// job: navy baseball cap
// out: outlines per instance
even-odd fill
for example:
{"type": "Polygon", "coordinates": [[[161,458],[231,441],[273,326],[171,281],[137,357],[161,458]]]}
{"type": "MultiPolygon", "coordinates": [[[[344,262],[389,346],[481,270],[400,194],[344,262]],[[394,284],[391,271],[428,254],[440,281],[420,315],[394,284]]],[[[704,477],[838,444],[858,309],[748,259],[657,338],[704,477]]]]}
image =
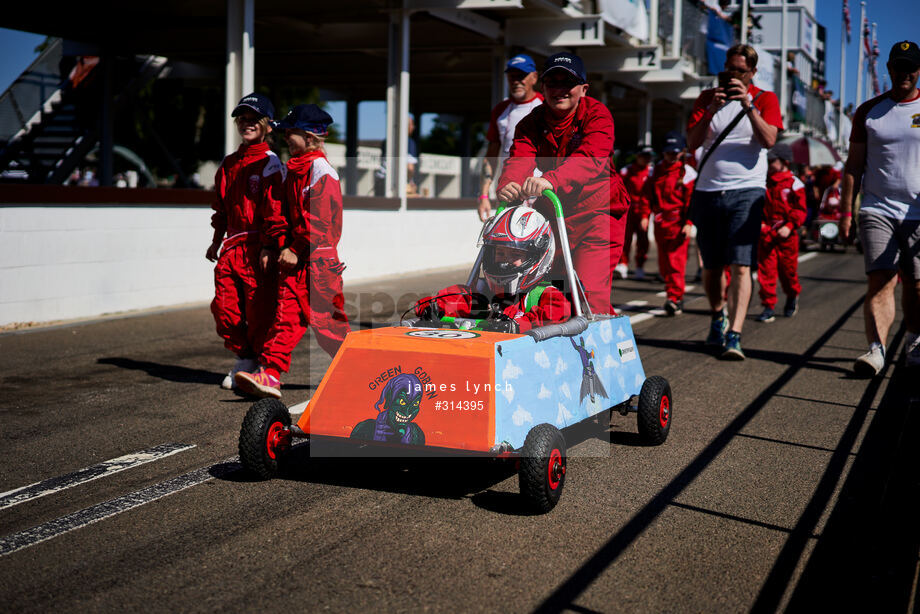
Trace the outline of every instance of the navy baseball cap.
{"type": "Polygon", "coordinates": [[[909,64],[915,69],[920,66],[920,47],[914,42],[905,40],[894,44],[891,49],[889,55],[889,62],[895,62],[909,64]]]}
{"type": "Polygon", "coordinates": [[[686,147],[686,143],[685,139],[681,133],[676,131],[670,131],[666,133],[662,149],[663,152],[677,152],[681,151],[686,147]]]}
{"type": "Polygon", "coordinates": [[[333,118],[324,110],[315,104],[303,104],[293,107],[280,122],[277,122],[272,126],[277,129],[284,130],[294,128],[320,136],[327,136],[329,125],[333,123],[333,118]]]}
{"type": "Polygon", "coordinates": [[[236,117],[248,109],[254,111],[260,115],[272,119],[274,115],[274,106],[267,96],[256,93],[251,93],[241,99],[238,104],[231,113],[231,117],[236,117]]]}
{"type": "Polygon", "coordinates": [[[581,58],[574,54],[566,52],[560,52],[549,57],[545,63],[541,78],[545,78],[550,71],[559,69],[567,71],[578,79],[583,83],[587,82],[585,70],[581,58]]]}
{"type": "Polygon", "coordinates": [[[536,64],[532,58],[526,54],[518,54],[511,58],[507,63],[505,72],[512,70],[519,70],[525,73],[536,72],[536,64]]]}

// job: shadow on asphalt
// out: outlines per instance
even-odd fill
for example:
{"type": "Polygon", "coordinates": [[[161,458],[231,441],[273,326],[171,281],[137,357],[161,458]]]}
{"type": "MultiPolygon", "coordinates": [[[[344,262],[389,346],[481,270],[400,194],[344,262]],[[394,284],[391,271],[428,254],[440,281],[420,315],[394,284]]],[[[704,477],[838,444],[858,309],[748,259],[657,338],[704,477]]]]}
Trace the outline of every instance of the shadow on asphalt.
{"type": "MultiPolygon", "coordinates": [[[[321,442],[295,444],[285,461],[284,469],[276,479],[281,479],[443,499],[468,499],[477,507],[500,514],[523,516],[534,515],[517,492],[495,490],[498,484],[516,475],[518,467],[515,458],[499,458],[481,454],[467,454],[462,451],[443,450],[439,453],[428,450],[415,451],[404,448],[389,448],[364,444],[356,445],[345,440],[325,440],[321,442]]],[[[568,449],[590,440],[598,440],[619,445],[643,446],[637,433],[614,431],[609,428],[609,412],[601,412],[595,420],[587,420],[562,430],[568,449]]],[[[240,465],[232,463],[213,477],[227,481],[247,483],[261,481],[240,465]]]]}
{"type": "Polygon", "coordinates": [[[149,376],[180,383],[190,383],[214,385],[219,385],[225,374],[222,374],[200,369],[196,369],[174,365],[168,365],[147,361],[141,361],[123,357],[107,357],[97,359],[97,364],[112,365],[123,369],[145,371],[149,376]]]}
{"type": "MultiPolygon", "coordinates": [[[[842,378],[850,380],[854,377],[849,367],[836,366],[836,362],[850,365],[851,357],[823,357],[811,356],[806,360],[799,354],[766,350],[759,350],[744,344],[744,353],[748,359],[764,361],[783,365],[800,367],[804,366],[813,369],[840,373],[842,378]]],[[[697,340],[678,340],[649,338],[637,334],[637,341],[639,345],[707,355],[717,358],[717,350],[701,341],[697,340]]]]}
{"type": "MultiPolygon", "coordinates": [[[[909,611],[917,568],[920,545],[920,525],[917,521],[918,471],[920,467],[920,401],[911,399],[911,390],[916,391],[917,369],[912,373],[905,367],[897,366],[884,396],[877,406],[885,409],[874,413],[847,478],[820,538],[792,594],[787,612],[812,611],[818,602],[825,611],[909,611]]],[[[877,377],[859,403],[857,412],[864,415],[870,411],[875,400],[872,394],[883,377],[877,377]]],[[[822,484],[824,492],[834,488],[837,476],[832,474],[828,484],[822,484]]],[[[836,459],[839,466],[844,459],[836,459]]]]}
{"type": "MultiPolygon", "coordinates": [[[[767,405],[772,397],[783,389],[863,304],[861,298],[852,305],[785,371],[768,386],[745,408],[689,463],[643,507],[567,578],[536,608],[535,612],[560,612],[570,608],[577,600],[626,550],[641,535],[671,506],[685,489],[700,475],[767,405]]],[[[819,498],[817,491],[811,505],[817,510],[817,515],[805,513],[792,533],[755,603],[754,610],[774,612],[790,580],[793,571],[826,503],[823,490],[819,498]]],[[[852,446],[845,435],[833,456],[839,456],[845,460],[852,446]]],[[[844,468],[831,462],[826,473],[840,475],[844,468]]],[[[683,346],[682,342],[658,341],[662,344],[683,346]]],[[[690,347],[703,348],[703,343],[696,342],[690,347]]],[[[649,342],[640,338],[640,344],[649,342]]],[[[859,422],[854,415],[853,423],[859,422]]],[[[860,431],[856,428],[853,437],[860,431]]]]}

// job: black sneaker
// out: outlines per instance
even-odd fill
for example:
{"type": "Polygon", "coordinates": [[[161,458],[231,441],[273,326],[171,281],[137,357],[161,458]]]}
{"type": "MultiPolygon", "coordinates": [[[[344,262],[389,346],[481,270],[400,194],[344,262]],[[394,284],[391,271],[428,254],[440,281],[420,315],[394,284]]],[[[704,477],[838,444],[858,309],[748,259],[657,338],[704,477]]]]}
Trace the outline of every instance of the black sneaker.
{"type": "Polygon", "coordinates": [[[764,323],[771,322],[775,320],[775,314],[774,310],[768,307],[765,307],[761,314],[755,319],[758,322],[764,323]]]}
{"type": "Polygon", "coordinates": [[[711,324],[709,333],[705,341],[705,345],[723,347],[725,344],[725,333],[727,332],[729,325],[728,318],[721,312],[719,316],[711,320],[711,324]]]}
{"type": "Polygon", "coordinates": [[[741,348],[740,339],[740,333],[733,331],[727,332],[725,337],[726,339],[724,349],[721,355],[721,360],[744,360],[745,356],[741,348]]]}
{"type": "Polygon", "coordinates": [[[674,316],[682,313],[683,301],[674,301],[669,299],[665,303],[663,307],[664,310],[668,316],[674,316]]]}
{"type": "Polygon", "coordinates": [[[787,299],[784,308],[784,317],[793,317],[797,313],[798,307],[798,302],[797,297],[791,297],[787,299]]]}

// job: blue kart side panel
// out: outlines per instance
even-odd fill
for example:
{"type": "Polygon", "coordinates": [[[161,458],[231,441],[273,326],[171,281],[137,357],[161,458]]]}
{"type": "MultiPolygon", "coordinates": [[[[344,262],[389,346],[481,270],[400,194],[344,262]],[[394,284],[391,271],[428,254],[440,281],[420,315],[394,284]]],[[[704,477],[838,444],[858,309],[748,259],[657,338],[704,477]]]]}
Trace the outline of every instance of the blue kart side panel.
{"type": "Polygon", "coordinates": [[[495,364],[495,444],[508,443],[516,449],[521,447],[529,430],[537,424],[548,423],[560,428],[579,422],[639,394],[645,377],[629,318],[623,316],[592,321],[584,332],[574,337],[556,337],[536,343],[531,337],[523,337],[502,342],[496,345],[495,364]]]}

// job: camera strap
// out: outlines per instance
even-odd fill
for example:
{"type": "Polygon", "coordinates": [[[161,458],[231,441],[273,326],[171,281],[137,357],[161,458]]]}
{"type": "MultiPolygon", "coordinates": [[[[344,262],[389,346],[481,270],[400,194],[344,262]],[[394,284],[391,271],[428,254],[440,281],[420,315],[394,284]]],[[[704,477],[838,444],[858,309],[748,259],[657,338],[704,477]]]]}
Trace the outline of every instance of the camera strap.
{"type": "MultiPolygon", "coordinates": [[[[716,138],[700,162],[697,168],[697,170],[699,176],[702,172],[703,167],[710,156],[717,147],[737,125],[745,114],[747,110],[743,109],[736,115],[732,121],[716,138]]],[[[752,98],[752,105],[760,97],[763,92],[763,89],[752,98]]]]}

